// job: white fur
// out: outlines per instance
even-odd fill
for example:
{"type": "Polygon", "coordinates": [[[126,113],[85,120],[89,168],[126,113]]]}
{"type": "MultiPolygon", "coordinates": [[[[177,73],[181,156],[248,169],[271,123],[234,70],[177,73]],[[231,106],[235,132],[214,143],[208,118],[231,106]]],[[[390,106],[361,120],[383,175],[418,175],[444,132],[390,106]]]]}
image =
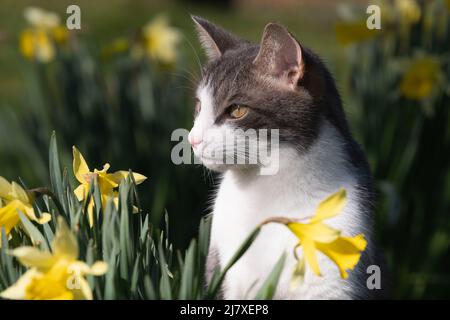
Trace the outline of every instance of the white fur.
{"type": "MultiPolygon", "coordinates": [[[[332,219],[326,220],[328,224],[342,230],[345,235],[368,234],[369,229],[362,215],[358,210],[358,197],[355,178],[346,161],[339,132],[331,125],[325,122],[322,127],[319,137],[306,154],[300,156],[292,147],[280,145],[280,157],[279,170],[276,175],[260,176],[255,169],[241,170],[232,168],[225,171],[214,205],[211,239],[211,246],[216,249],[222,266],[228,262],[245,239],[256,226],[267,218],[274,216],[298,218],[307,218],[312,216],[319,202],[342,187],[347,190],[348,200],[342,213],[332,219]]],[[[283,252],[287,252],[287,259],[276,293],[276,299],[303,299],[350,298],[352,287],[352,272],[348,280],[341,280],[337,267],[321,254],[318,256],[322,277],[315,276],[308,267],[303,284],[292,293],[289,288],[290,280],[295,263],[293,251],[297,241],[294,235],[284,226],[271,224],[264,226],[257,239],[246,253],[230,270],[224,282],[225,299],[238,299],[253,298],[283,252]]],[[[202,102],[202,110],[195,123],[193,130],[201,130],[205,134],[213,122],[209,117],[213,112],[207,108],[212,108],[208,87],[204,87],[199,90],[199,96],[202,102]]],[[[219,127],[213,130],[224,129],[219,127]]]]}

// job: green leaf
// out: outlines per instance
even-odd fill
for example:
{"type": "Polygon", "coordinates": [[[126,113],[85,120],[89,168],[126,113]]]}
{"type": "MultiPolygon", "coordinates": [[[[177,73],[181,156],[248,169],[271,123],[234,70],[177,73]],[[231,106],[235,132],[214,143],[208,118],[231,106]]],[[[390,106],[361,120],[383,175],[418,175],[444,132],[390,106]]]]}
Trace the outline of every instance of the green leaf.
{"type": "Polygon", "coordinates": [[[196,261],[195,256],[196,242],[193,238],[187,252],[182,272],[181,279],[181,284],[179,294],[179,299],[185,300],[191,298],[195,296],[193,283],[195,275],[196,268],[195,267],[196,261]]]}
{"type": "MultiPolygon", "coordinates": [[[[56,135],[53,131],[50,142],[49,157],[49,162],[50,180],[53,192],[57,195],[59,202],[62,204],[64,211],[67,211],[66,203],[64,193],[63,185],[62,180],[61,169],[59,159],[57,144],[56,135]]],[[[64,214],[62,211],[60,214],[64,214]]]]}
{"type": "Polygon", "coordinates": [[[145,275],[144,278],[144,285],[145,295],[145,299],[150,299],[152,300],[157,298],[156,295],[156,293],[151,279],[149,275],[145,275]]]}
{"type": "Polygon", "coordinates": [[[162,243],[160,242],[158,247],[159,255],[160,273],[161,273],[159,290],[161,299],[168,300],[172,300],[172,291],[171,284],[169,276],[170,272],[169,273],[166,261],[162,247],[162,243]]]}
{"type": "Polygon", "coordinates": [[[132,260],[131,256],[133,251],[132,242],[132,238],[130,230],[130,226],[129,217],[132,213],[132,207],[130,204],[130,186],[127,180],[121,183],[119,190],[120,206],[120,232],[119,236],[120,240],[120,276],[124,279],[129,280],[130,276],[130,272],[132,267],[132,260]]]}
{"type": "Polygon", "coordinates": [[[268,277],[265,281],[260,289],[257,293],[255,297],[256,300],[267,300],[272,299],[276,291],[276,289],[281,273],[282,273],[286,257],[286,253],[283,253],[275,265],[268,277]]]}
{"type": "Polygon", "coordinates": [[[116,290],[115,280],[116,260],[116,247],[114,247],[112,251],[108,265],[108,272],[106,273],[105,286],[105,294],[104,296],[106,300],[113,300],[117,297],[116,290]]]}
{"type": "Polygon", "coordinates": [[[0,240],[2,245],[0,249],[0,263],[2,280],[4,288],[3,289],[15,282],[19,276],[18,272],[13,263],[13,257],[10,255],[8,253],[9,246],[7,237],[3,226],[0,230],[0,236],[1,236],[0,240]]]}
{"type": "Polygon", "coordinates": [[[133,271],[131,276],[130,287],[131,296],[134,297],[138,296],[137,295],[138,286],[138,282],[142,273],[139,267],[139,264],[141,255],[138,253],[134,264],[133,271]]]}
{"type": "Polygon", "coordinates": [[[259,234],[261,230],[261,226],[254,229],[241,245],[240,247],[225,267],[222,272],[213,275],[211,282],[206,294],[205,299],[214,299],[216,296],[225,277],[227,272],[242,256],[248,249],[254,241],[259,234]]]}
{"type": "Polygon", "coordinates": [[[33,243],[38,245],[44,250],[45,250],[49,251],[49,247],[47,241],[41,233],[28,219],[22,212],[19,212],[19,216],[21,220],[23,226],[25,230],[32,240],[33,243]]]}

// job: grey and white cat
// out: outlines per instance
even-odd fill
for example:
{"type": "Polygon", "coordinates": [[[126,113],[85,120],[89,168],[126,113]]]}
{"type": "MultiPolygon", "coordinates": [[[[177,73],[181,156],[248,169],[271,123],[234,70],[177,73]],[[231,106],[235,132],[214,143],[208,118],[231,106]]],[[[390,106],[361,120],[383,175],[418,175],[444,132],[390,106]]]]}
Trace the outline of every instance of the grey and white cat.
{"type": "Polygon", "coordinates": [[[195,153],[207,168],[222,173],[222,179],[214,202],[210,252],[207,265],[208,272],[227,263],[255,226],[267,218],[277,216],[296,218],[310,218],[320,201],[341,188],[346,188],[348,200],[343,212],[326,222],[350,237],[363,232],[369,244],[358,264],[346,280],[341,279],[337,267],[321,253],[318,258],[322,276],[317,276],[308,268],[303,283],[294,291],[290,290],[290,279],[295,263],[293,249],[297,242],[295,236],[279,225],[267,225],[247,252],[228,272],[222,288],[222,296],[226,299],[239,299],[252,298],[283,252],[287,252],[288,256],[276,293],[275,299],[363,299],[374,298],[382,294],[382,290],[369,290],[366,285],[368,265],[381,265],[381,260],[373,242],[372,230],[373,222],[372,216],[373,196],[371,174],[364,154],[351,136],[334,81],[324,65],[314,53],[302,46],[283,26],[270,22],[264,29],[261,44],[252,44],[233,35],[200,17],[193,17],[203,47],[208,58],[197,92],[195,121],[189,137],[195,153]],[[238,156],[234,147],[217,138],[228,129],[279,129],[279,169],[276,175],[261,175],[256,165],[218,164],[207,155],[220,149],[229,157],[238,156]]]}

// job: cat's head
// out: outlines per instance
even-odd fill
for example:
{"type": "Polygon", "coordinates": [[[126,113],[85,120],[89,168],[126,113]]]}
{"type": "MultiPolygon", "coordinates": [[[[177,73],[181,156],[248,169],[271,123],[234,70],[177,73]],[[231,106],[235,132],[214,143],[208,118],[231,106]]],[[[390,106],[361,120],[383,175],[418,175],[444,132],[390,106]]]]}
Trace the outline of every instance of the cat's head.
{"type": "Polygon", "coordinates": [[[254,152],[247,147],[243,152],[236,149],[236,141],[250,140],[250,144],[260,140],[259,129],[269,129],[266,147],[270,145],[270,130],[278,129],[280,145],[289,144],[293,146],[300,152],[305,152],[317,136],[321,121],[326,111],[330,95],[337,95],[330,100],[339,99],[330,77],[322,63],[308,50],[302,47],[290,32],[284,27],[276,23],[270,23],[264,28],[261,44],[254,44],[233,35],[200,17],[193,17],[202,46],[209,60],[203,69],[202,78],[197,89],[195,117],[194,125],[189,135],[189,139],[195,153],[205,166],[213,170],[220,171],[239,166],[246,168],[253,163],[237,164],[235,160],[250,157],[254,152]],[[218,161],[217,153],[226,155],[220,160],[234,158],[234,163],[225,163],[218,161]],[[250,129],[256,130],[257,137],[244,135],[250,129]],[[234,142],[222,137],[234,137],[234,142]]]}

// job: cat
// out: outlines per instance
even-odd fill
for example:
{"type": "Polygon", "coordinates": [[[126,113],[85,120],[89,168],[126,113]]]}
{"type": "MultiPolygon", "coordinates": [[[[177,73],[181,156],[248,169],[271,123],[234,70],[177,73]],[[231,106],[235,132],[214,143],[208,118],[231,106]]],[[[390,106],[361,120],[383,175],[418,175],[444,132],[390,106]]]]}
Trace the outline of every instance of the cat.
{"type": "Polygon", "coordinates": [[[372,235],[374,196],[372,178],[366,157],[351,135],[334,81],[324,64],[312,51],[301,45],[285,27],[277,23],[266,24],[260,44],[253,44],[230,33],[201,17],[192,16],[202,46],[208,59],[196,92],[195,120],[189,137],[194,153],[208,169],[221,173],[222,177],[213,203],[210,249],[206,268],[209,280],[216,268],[222,268],[232,257],[243,241],[257,225],[267,218],[277,216],[305,219],[311,217],[320,201],[343,187],[347,192],[347,202],[342,212],[325,222],[350,236],[363,233],[368,243],[358,264],[345,280],[341,278],[337,268],[329,259],[319,253],[318,259],[322,275],[317,277],[308,267],[303,282],[295,289],[290,288],[291,275],[296,262],[292,251],[298,241],[284,226],[274,224],[266,225],[250,248],[228,272],[221,288],[221,299],[252,299],[283,252],[287,252],[287,259],[276,290],[275,299],[370,299],[384,296],[385,288],[370,290],[367,286],[367,267],[373,265],[382,266],[382,259],[372,235]],[[249,151],[237,154],[236,148],[219,138],[232,129],[243,129],[233,137],[242,140],[242,130],[278,129],[279,144],[277,148],[278,157],[277,172],[273,174],[261,174],[261,163],[241,164],[220,162],[211,155],[219,150],[228,158],[249,157],[249,151]]]}

